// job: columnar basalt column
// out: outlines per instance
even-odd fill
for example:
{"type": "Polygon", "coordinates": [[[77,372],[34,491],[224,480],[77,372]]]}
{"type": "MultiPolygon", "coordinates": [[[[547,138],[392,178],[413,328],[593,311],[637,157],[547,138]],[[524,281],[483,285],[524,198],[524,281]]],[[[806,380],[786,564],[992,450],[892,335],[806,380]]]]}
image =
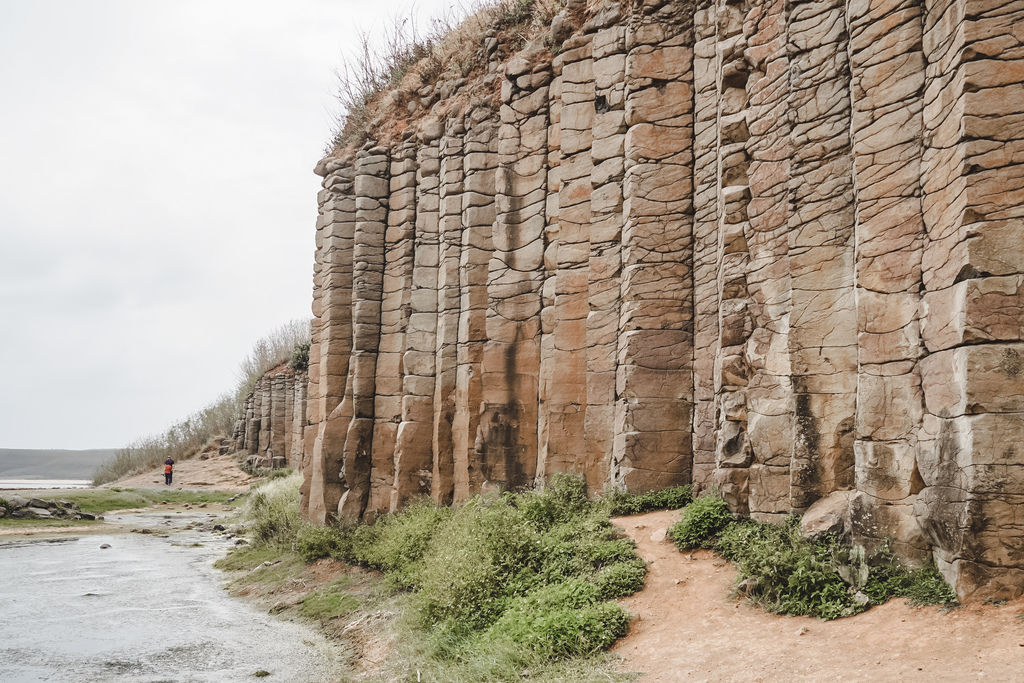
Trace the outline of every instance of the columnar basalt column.
{"type": "Polygon", "coordinates": [[[927,553],[927,544],[913,514],[913,503],[923,484],[916,464],[917,436],[923,417],[923,399],[917,362],[923,351],[920,336],[921,257],[925,238],[921,207],[922,99],[924,80],[924,56],[921,50],[923,9],[919,0],[876,0],[863,4],[848,4],[853,114],[852,123],[856,200],[856,267],[859,371],[857,391],[856,454],[857,532],[860,541],[876,546],[887,536],[900,556],[919,558],[927,553]]]}
{"type": "Polygon", "coordinates": [[[301,491],[303,508],[312,519],[324,521],[334,513],[341,490],[340,474],[343,467],[342,453],[346,434],[352,417],[352,401],[343,404],[349,372],[353,337],[353,260],[356,201],[352,160],[344,158],[317,167],[324,175],[318,220],[319,260],[315,303],[320,308],[312,329],[309,368],[308,419],[315,433],[311,444],[308,436],[304,437],[303,449],[311,462],[304,472],[304,481],[301,491]]]}
{"type": "Polygon", "coordinates": [[[388,169],[388,150],[384,147],[367,145],[356,157],[354,184],[356,203],[353,257],[352,350],[345,398],[341,404],[352,416],[345,437],[342,453],[343,464],[338,484],[325,485],[324,500],[327,513],[333,512],[332,502],[341,518],[354,519],[362,517],[369,503],[374,415],[376,364],[381,328],[381,302],[383,283],[385,233],[387,225],[388,169]]]}
{"type": "Polygon", "coordinates": [[[552,331],[554,380],[550,385],[546,403],[547,437],[544,469],[545,475],[569,471],[588,473],[584,435],[584,425],[587,406],[587,355],[588,275],[592,160],[590,156],[594,122],[594,88],[590,35],[579,35],[567,41],[552,66],[560,75],[560,145],[558,215],[558,244],[555,265],[553,327],[552,331]]]}
{"type": "Polygon", "coordinates": [[[926,237],[923,259],[924,309],[922,332],[929,355],[919,363],[925,404],[918,465],[924,487],[917,499],[918,516],[932,545],[940,568],[962,597],[1001,599],[1024,592],[1024,529],[1020,511],[1024,502],[1024,411],[1022,289],[1024,266],[1024,65],[1024,8],[1017,2],[925,1],[923,46],[926,59],[923,117],[922,200],[926,237]]]}
{"type": "Polygon", "coordinates": [[[463,137],[465,133],[465,127],[461,118],[449,118],[445,125],[445,133],[439,144],[439,243],[436,304],[437,314],[432,442],[433,464],[431,483],[431,496],[440,504],[450,504],[454,494],[453,425],[455,418],[455,392],[458,356],[457,349],[459,335],[460,301],[460,263],[463,231],[462,208],[464,185],[463,137]]]}
{"type": "Polygon", "coordinates": [[[478,491],[482,480],[481,469],[474,452],[483,401],[481,362],[486,338],[487,288],[490,258],[493,251],[493,228],[495,217],[495,171],[497,164],[497,127],[486,107],[477,107],[468,114],[464,147],[464,189],[462,208],[463,230],[460,263],[460,316],[458,333],[455,411],[453,426],[454,502],[463,502],[478,491]]]}
{"type": "Polygon", "coordinates": [[[790,136],[792,141],[789,189],[793,209],[789,218],[789,261],[792,277],[792,306],[789,337],[795,406],[795,434],[790,479],[790,507],[801,511],[828,492],[853,486],[854,464],[853,443],[857,380],[857,332],[854,290],[854,207],[853,203],[848,44],[843,1],[829,0],[824,2],[791,4],[788,22],[790,136]]]}
{"type": "Polygon", "coordinates": [[[403,386],[403,358],[406,348],[406,335],[409,319],[413,269],[416,220],[416,142],[409,139],[391,153],[387,221],[385,238],[380,337],[376,368],[374,404],[374,430],[372,448],[371,490],[368,505],[373,512],[384,512],[390,509],[395,478],[395,452],[398,426],[402,418],[403,386]]]}
{"type": "Polygon", "coordinates": [[[438,292],[439,185],[439,139],[443,130],[439,122],[431,122],[422,126],[417,141],[414,250],[408,320],[402,368],[404,373],[401,423],[398,428],[395,450],[395,477],[390,508],[396,511],[408,498],[430,494],[432,474],[436,345],[438,292]]]}
{"type": "Polygon", "coordinates": [[[495,220],[493,234],[494,251],[488,267],[486,334],[481,370],[483,405],[474,448],[485,486],[519,488],[533,483],[537,463],[538,379],[539,373],[541,288],[543,281],[544,229],[545,223],[548,84],[552,75],[544,62],[533,70],[525,58],[517,58],[506,65],[502,91],[501,124],[498,130],[498,166],[495,176],[495,220]]]}
{"type": "MultiPolygon", "coordinates": [[[[692,429],[693,437],[693,481],[700,486],[708,483],[715,468],[716,396],[714,374],[719,338],[717,267],[718,203],[718,68],[716,17],[716,3],[708,0],[699,4],[694,15],[695,42],[693,63],[694,93],[694,319],[695,331],[693,371],[694,408],[692,429]]],[[[747,503],[744,495],[741,506],[747,503]]]]}
{"type": "Polygon", "coordinates": [[[623,184],[624,174],[626,29],[619,4],[608,3],[595,19],[596,31],[591,42],[595,109],[591,150],[589,252],[587,264],[589,309],[586,320],[586,413],[583,429],[585,459],[582,470],[591,491],[600,491],[609,478],[614,435],[616,394],[615,385],[621,273],[621,245],[623,218],[623,184]]]}
{"type": "Polygon", "coordinates": [[[632,490],[658,489],[689,480],[692,460],[690,427],[693,385],[691,366],[693,349],[692,282],[692,173],[693,153],[692,16],[689,5],[681,3],[651,4],[627,31],[625,168],[622,243],[622,274],[617,361],[617,399],[611,480],[632,490]]]}

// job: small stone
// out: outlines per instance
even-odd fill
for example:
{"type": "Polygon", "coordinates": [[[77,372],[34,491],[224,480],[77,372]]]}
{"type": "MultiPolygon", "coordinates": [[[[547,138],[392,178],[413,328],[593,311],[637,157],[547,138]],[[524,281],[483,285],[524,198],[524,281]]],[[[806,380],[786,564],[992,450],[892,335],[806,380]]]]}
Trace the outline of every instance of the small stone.
{"type": "Polygon", "coordinates": [[[798,636],[802,636],[808,633],[809,629],[805,626],[801,626],[798,630],[796,634],[798,636]]]}
{"type": "Polygon", "coordinates": [[[107,549],[111,548],[111,545],[110,544],[104,543],[99,546],[99,549],[107,549]]]}
{"type": "Polygon", "coordinates": [[[666,541],[667,533],[667,529],[663,528],[655,531],[650,535],[650,539],[652,542],[659,543],[666,541]]]}

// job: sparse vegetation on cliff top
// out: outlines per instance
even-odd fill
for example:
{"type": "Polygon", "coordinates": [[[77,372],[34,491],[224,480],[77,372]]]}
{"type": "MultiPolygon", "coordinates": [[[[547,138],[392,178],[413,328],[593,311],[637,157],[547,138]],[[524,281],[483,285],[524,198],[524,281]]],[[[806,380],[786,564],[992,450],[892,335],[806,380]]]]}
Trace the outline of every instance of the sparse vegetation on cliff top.
{"type": "MultiPolygon", "coordinates": [[[[465,83],[485,75],[490,60],[502,60],[548,29],[555,15],[566,6],[565,0],[479,0],[466,7],[462,7],[433,18],[425,29],[418,27],[413,15],[393,19],[379,37],[363,31],[356,47],[349,52],[337,72],[337,99],[341,109],[328,151],[361,144],[368,138],[369,130],[389,117],[400,129],[426,110],[418,104],[425,96],[421,91],[444,80],[465,83]]],[[[376,134],[384,136],[388,131],[378,130],[376,134]]]]}
{"type": "Polygon", "coordinates": [[[782,524],[769,524],[734,517],[723,500],[715,496],[702,496],[685,508],[681,520],[670,529],[669,535],[681,551],[700,548],[713,549],[734,563],[739,573],[737,592],[770,612],[832,619],[855,614],[895,597],[906,597],[915,605],[955,605],[956,595],[931,563],[914,569],[903,566],[886,548],[868,559],[861,547],[848,547],[830,535],[816,542],[801,536],[798,517],[792,516],[782,524]]]}

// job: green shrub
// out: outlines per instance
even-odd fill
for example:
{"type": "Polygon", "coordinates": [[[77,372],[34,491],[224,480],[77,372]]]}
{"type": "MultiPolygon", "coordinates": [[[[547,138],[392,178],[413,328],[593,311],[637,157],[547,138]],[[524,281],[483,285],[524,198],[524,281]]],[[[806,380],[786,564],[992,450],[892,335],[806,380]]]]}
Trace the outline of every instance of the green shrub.
{"type": "Polygon", "coordinates": [[[734,523],[720,532],[717,544],[718,551],[736,564],[740,580],[753,579],[754,585],[748,592],[748,598],[773,613],[816,616],[827,620],[856,613],[863,609],[836,570],[835,558],[841,548],[833,539],[812,544],[800,535],[798,518],[792,517],[782,525],[764,524],[748,521],[734,523]]]}
{"type": "Polygon", "coordinates": [[[635,494],[629,493],[622,489],[616,489],[607,494],[604,498],[609,502],[611,516],[619,516],[637,514],[650,511],[668,509],[678,509],[690,504],[693,499],[691,485],[684,485],[641,494],[635,494]]]}
{"type": "Polygon", "coordinates": [[[303,525],[298,532],[296,540],[296,550],[307,564],[322,558],[331,557],[338,559],[350,559],[352,543],[351,538],[332,526],[303,525]]]}
{"type": "Polygon", "coordinates": [[[298,511],[299,489],[302,479],[300,474],[295,473],[287,477],[270,480],[251,491],[243,512],[246,517],[251,520],[250,532],[255,543],[290,547],[295,541],[300,529],[304,526],[298,511]]]}
{"type": "Polygon", "coordinates": [[[684,509],[682,519],[670,528],[669,535],[680,550],[699,548],[714,548],[716,536],[732,522],[733,518],[725,501],[718,497],[709,495],[697,498],[684,509]]]}
{"type": "Polygon", "coordinates": [[[602,599],[613,599],[628,596],[641,590],[644,586],[646,575],[646,565],[642,559],[638,558],[615,563],[599,571],[594,577],[594,582],[602,599]]]}
{"type": "Polygon", "coordinates": [[[309,361],[310,341],[303,341],[295,344],[291,354],[289,363],[291,368],[298,371],[305,371],[308,369],[309,361]]]}
{"type": "Polygon", "coordinates": [[[385,571],[391,581],[402,588],[411,588],[418,585],[417,575],[418,565],[434,535],[453,514],[450,508],[440,507],[428,499],[410,505],[400,513],[385,516],[374,525],[372,534],[365,531],[357,542],[353,543],[353,556],[359,562],[385,571]]]}
{"type": "Polygon", "coordinates": [[[563,583],[546,586],[510,602],[509,607],[498,621],[486,631],[481,640],[487,646],[493,646],[494,642],[509,641],[526,649],[531,656],[538,659],[556,659],[593,653],[608,647],[627,632],[630,618],[622,608],[613,602],[599,602],[600,594],[594,585],[579,579],[572,579],[563,583]]]}

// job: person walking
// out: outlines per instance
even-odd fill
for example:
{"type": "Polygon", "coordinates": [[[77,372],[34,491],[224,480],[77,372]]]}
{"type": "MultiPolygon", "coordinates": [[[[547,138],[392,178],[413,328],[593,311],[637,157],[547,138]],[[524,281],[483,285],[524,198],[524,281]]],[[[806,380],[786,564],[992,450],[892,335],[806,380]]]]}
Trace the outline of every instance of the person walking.
{"type": "Polygon", "coordinates": [[[165,485],[171,485],[172,481],[174,460],[168,456],[164,463],[165,485]]]}

